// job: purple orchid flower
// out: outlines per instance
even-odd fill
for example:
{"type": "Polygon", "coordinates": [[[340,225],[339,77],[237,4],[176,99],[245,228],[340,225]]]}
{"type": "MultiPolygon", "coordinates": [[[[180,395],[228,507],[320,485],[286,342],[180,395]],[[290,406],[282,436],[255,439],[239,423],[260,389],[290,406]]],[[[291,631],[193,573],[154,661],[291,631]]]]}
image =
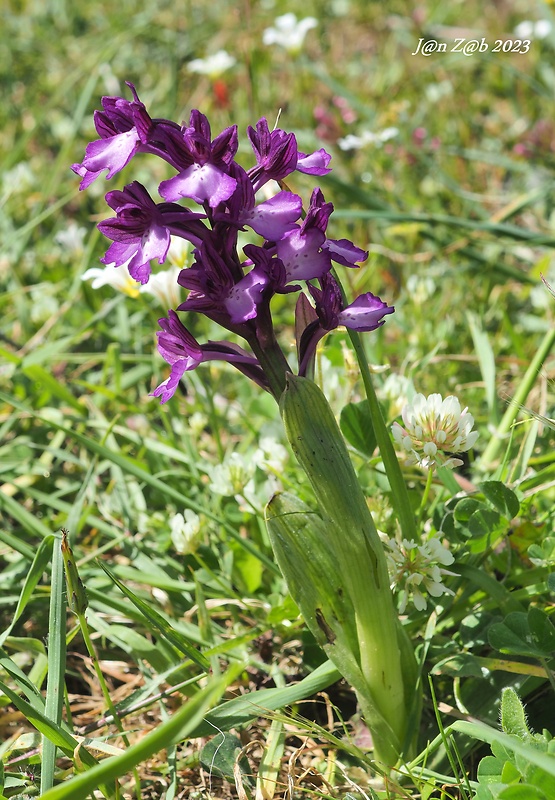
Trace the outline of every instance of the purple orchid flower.
{"type": "Polygon", "coordinates": [[[294,285],[288,284],[289,277],[282,261],[267,248],[262,247],[252,244],[244,245],[243,251],[249,260],[243,264],[244,267],[252,264],[266,275],[268,279],[264,292],[265,297],[268,298],[277,293],[287,294],[296,291],[300,291],[302,287],[298,284],[294,285]]]}
{"type": "MultiPolygon", "coordinates": [[[[346,239],[336,240],[326,238],[321,249],[335,262],[351,268],[357,268],[357,262],[363,262],[368,256],[368,252],[357,247],[350,241],[346,239]]],[[[312,193],[309,208],[304,222],[305,226],[318,228],[322,233],[326,232],[330,217],[334,209],[333,204],[325,201],[324,196],[320,188],[316,187],[312,193]]]]}
{"type": "Polygon", "coordinates": [[[152,395],[161,398],[161,403],[167,402],[174,394],[185,372],[195,369],[200,363],[215,360],[222,360],[231,363],[265,390],[269,389],[267,380],[256,358],[238,346],[229,342],[211,341],[201,346],[181,322],[176,312],[169,309],[168,317],[158,320],[162,330],[157,332],[159,352],[171,367],[170,376],[153,391],[152,395]]]}
{"type": "Polygon", "coordinates": [[[269,180],[280,181],[297,169],[303,172],[320,176],[329,173],[328,164],[332,157],[322,149],[308,155],[298,152],[296,137],[292,134],[277,128],[270,132],[266,118],[260,118],[255,128],[248,126],[247,133],[258,164],[248,172],[256,192],[269,180]]]}
{"type": "Polygon", "coordinates": [[[197,110],[191,111],[189,127],[183,129],[180,147],[172,156],[180,171],[178,175],[161,183],[159,189],[161,196],[167,201],[172,202],[184,198],[190,198],[201,204],[207,203],[212,209],[229,199],[236,187],[236,180],[229,175],[229,167],[232,162],[238,147],[237,126],[228,127],[215,139],[211,142],[211,130],[207,118],[197,110]]]}
{"type": "MultiPolygon", "coordinates": [[[[386,315],[393,313],[395,309],[370,292],[360,295],[349,305],[344,307],[339,286],[331,274],[327,273],[320,280],[321,289],[308,283],[308,288],[315,302],[315,312],[318,317],[308,324],[302,333],[299,346],[299,375],[305,375],[316,350],[317,344],[325,334],[341,325],[360,332],[368,332],[376,329],[384,324],[386,315]]],[[[301,303],[298,311],[306,317],[311,317],[301,303]]]]}
{"type": "Polygon", "coordinates": [[[323,148],[308,154],[298,153],[298,157],[296,170],[303,173],[318,176],[322,176],[332,171],[328,166],[331,160],[331,155],[323,148]]]}
{"type": "Polygon", "coordinates": [[[255,267],[248,274],[244,275],[239,265],[230,266],[216,250],[214,246],[207,241],[195,253],[195,263],[189,268],[182,270],[178,278],[178,283],[191,291],[186,301],[179,306],[178,310],[200,311],[229,330],[243,333],[243,324],[256,317],[257,307],[261,301],[263,292],[268,282],[268,277],[263,270],[255,267]]]}
{"type": "Polygon", "coordinates": [[[206,215],[193,212],[178,205],[166,203],[156,204],[142,184],[135,181],[125,187],[123,191],[112,191],[105,196],[108,204],[118,215],[98,224],[99,230],[113,241],[101,262],[107,265],[121,266],[126,265],[132,277],[143,284],[147,283],[151,272],[150,261],[156,258],[161,265],[165,261],[170,243],[170,237],[172,233],[187,239],[198,247],[209,231],[200,220],[206,215]]]}
{"type": "Polygon", "coordinates": [[[84,158],[82,163],[72,165],[72,170],[82,178],[80,190],[87,188],[103,171],[108,170],[107,178],[110,178],[126,166],[134,155],[142,147],[147,148],[149,132],[152,127],[152,120],[148,114],[144,105],[139,99],[133,84],[127,83],[133,93],[134,101],[129,101],[121,97],[102,97],[103,111],[94,111],[94,123],[100,138],[87,145],[84,158]]]}
{"type": "Polygon", "coordinates": [[[235,191],[225,205],[226,211],[213,214],[215,220],[242,227],[246,225],[268,241],[274,242],[281,239],[285,233],[297,228],[296,222],[302,214],[302,200],[298,195],[285,191],[278,192],[275,196],[257,205],[255,203],[255,193],[247,173],[239,165],[233,164],[229,174],[236,179],[237,185],[235,191]]]}

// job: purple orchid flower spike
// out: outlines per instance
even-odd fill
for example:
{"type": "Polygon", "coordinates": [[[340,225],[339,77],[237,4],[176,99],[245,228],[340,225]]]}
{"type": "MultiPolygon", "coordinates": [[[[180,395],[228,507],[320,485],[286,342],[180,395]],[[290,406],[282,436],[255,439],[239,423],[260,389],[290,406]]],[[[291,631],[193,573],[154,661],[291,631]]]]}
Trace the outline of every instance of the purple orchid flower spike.
{"type": "Polygon", "coordinates": [[[211,141],[211,130],[207,118],[197,110],[191,111],[189,127],[183,130],[180,146],[173,154],[173,160],[180,171],[178,175],[161,183],[159,189],[161,196],[167,201],[173,202],[183,198],[191,198],[201,205],[207,203],[212,209],[229,199],[236,187],[236,180],[229,175],[229,169],[238,147],[237,126],[232,126],[224,130],[215,140],[211,141]]]}
{"type": "Polygon", "coordinates": [[[107,265],[112,264],[117,267],[126,265],[132,277],[143,284],[147,283],[151,272],[150,261],[156,258],[161,265],[165,260],[169,247],[171,234],[182,236],[198,247],[209,231],[200,220],[206,215],[199,213],[195,213],[175,204],[156,204],[142,184],[135,181],[125,187],[123,191],[116,190],[108,193],[106,199],[109,206],[116,211],[117,216],[104,221],[98,224],[99,230],[113,241],[101,262],[107,265]]]}
{"type": "Polygon", "coordinates": [[[214,360],[222,360],[232,364],[264,389],[269,390],[268,383],[256,358],[238,346],[229,342],[215,342],[211,341],[201,346],[181,322],[176,312],[169,309],[168,317],[158,320],[162,330],[157,332],[159,352],[171,367],[170,376],[153,391],[152,395],[161,398],[161,403],[167,402],[174,394],[185,372],[193,370],[201,363],[214,360]]]}
{"type": "Polygon", "coordinates": [[[205,242],[195,253],[195,262],[190,268],[182,270],[178,278],[178,283],[191,291],[186,301],[180,305],[178,310],[200,311],[229,330],[245,335],[244,323],[256,318],[257,308],[262,299],[263,292],[268,282],[268,277],[262,269],[254,268],[244,276],[239,265],[229,265],[209,242],[205,242]]]}
{"type": "Polygon", "coordinates": [[[107,179],[111,177],[125,167],[141,146],[147,147],[149,132],[152,126],[152,121],[136,92],[133,84],[127,83],[133,93],[134,101],[129,101],[121,97],[102,97],[103,111],[95,111],[94,117],[95,127],[101,138],[92,142],[86,147],[85,156],[82,163],[72,165],[72,170],[82,178],[80,190],[87,188],[103,171],[108,170],[107,179]]]}
{"type": "MultiPolygon", "coordinates": [[[[308,288],[315,302],[315,312],[317,317],[304,328],[299,345],[299,375],[306,375],[320,339],[327,333],[341,325],[360,332],[368,332],[376,329],[384,324],[386,315],[393,313],[395,309],[370,292],[360,295],[353,303],[344,307],[339,286],[331,274],[326,274],[320,279],[321,289],[309,283],[308,288]]],[[[301,305],[298,311],[308,318],[311,314],[301,305]]]]}

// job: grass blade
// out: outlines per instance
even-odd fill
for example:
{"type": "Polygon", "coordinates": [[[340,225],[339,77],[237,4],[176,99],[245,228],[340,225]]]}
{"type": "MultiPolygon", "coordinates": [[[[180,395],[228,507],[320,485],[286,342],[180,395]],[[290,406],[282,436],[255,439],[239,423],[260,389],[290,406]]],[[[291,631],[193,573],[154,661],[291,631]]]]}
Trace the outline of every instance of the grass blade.
{"type": "MultiPolygon", "coordinates": [[[[45,714],[52,724],[59,727],[61,722],[66,655],[64,585],[64,571],[62,553],[57,540],[53,552],[51,590],[49,621],[48,654],[48,676],[45,709],[45,714]]],[[[41,773],[41,794],[53,786],[54,779],[56,752],[56,744],[49,738],[43,735],[43,759],[41,773]]]]}

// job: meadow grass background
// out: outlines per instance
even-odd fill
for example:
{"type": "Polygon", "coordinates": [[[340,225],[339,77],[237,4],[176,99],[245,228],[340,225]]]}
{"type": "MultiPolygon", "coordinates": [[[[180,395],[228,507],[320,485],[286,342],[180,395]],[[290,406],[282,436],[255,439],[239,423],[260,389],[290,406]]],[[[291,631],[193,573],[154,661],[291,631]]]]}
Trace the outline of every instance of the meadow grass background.
{"type": "MultiPolygon", "coordinates": [[[[35,2],[3,3],[0,36],[0,289],[0,631],[4,631],[0,678],[21,689],[13,664],[40,690],[45,688],[52,536],[67,528],[89,596],[88,622],[113,702],[118,704],[131,742],[158,726],[180,705],[178,692],[163,704],[157,694],[171,685],[193,694],[201,667],[184,658],[184,645],[202,649],[216,677],[230,664],[243,665],[239,675],[228,673],[231,692],[286,686],[323,662],[294,609],[273,561],[261,513],[271,487],[262,471],[256,471],[254,494],[240,501],[210,490],[215,468],[235,452],[252,459],[261,433],[284,441],[274,402],[225,366],[204,366],[186,378],[184,391],[163,408],[148,394],[168,373],[155,348],[156,319],[168,312],[152,296],[127,297],[108,287],[95,291],[80,276],[104,254],[106,246],[94,225],[107,214],[103,194],[135,178],[154,189],[167,167],[144,156],[107,184],[102,177],[83,195],[69,164],[81,161],[87,142],[96,137],[91,116],[102,95],[129,95],[124,81],[132,81],[152,116],[186,120],[192,107],[208,115],[214,133],[238,123],[244,164],[251,163],[245,129],[263,116],[296,134],[305,153],[323,146],[332,153],[334,171],[319,183],[336,208],[329,234],[370,249],[367,264],[343,277],[350,295],[371,290],[397,307],[382,331],[365,336],[369,362],[389,369],[375,377],[390,422],[398,410],[384,387],[389,372],[409,377],[417,391],[456,394],[476,418],[481,435],[465,479],[499,478],[519,493],[519,519],[496,522],[493,540],[468,545],[463,519],[452,527],[453,543],[468,546],[479,568],[504,588],[492,598],[490,585],[470,585],[442,615],[428,649],[427,670],[457,650],[488,658],[492,650],[480,630],[494,618],[532,603],[550,610],[544,569],[527,561],[527,546],[548,544],[553,530],[554,462],[552,429],[530,418],[481,458],[541,345],[545,364],[521,401],[548,418],[553,411],[551,343],[555,302],[540,281],[541,274],[554,281],[555,33],[532,40],[529,53],[411,55],[422,36],[453,43],[456,37],[506,39],[523,19],[555,21],[551,4],[522,2],[382,3],[351,0],[304,3],[301,9],[282,2],[35,2]],[[318,19],[298,56],[262,43],[263,31],[288,10],[318,19]],[[178,554],[170,535],[170,519],[188,507],[202,515],[202,543],[195,555],[178,554]],[[238,62],[216,84],[187,70],[189,61],[225,48],[238,62]],[[179,633],[177,644],[101,570],[96,558],[179,633]],[[399,133],[385,143],[344,151],[337,145],[339,138],[392,127],[399,133]],[[476,635],[457,640],[462,619],[476,615],[476,635]]],[[[540,665],[519,657],[531,669],[492,673],[481,684],[470,671],[466,682],[446,671],[437,680],[438,701],[496,723],[499,689],[510,679],[528,700],[538,729],[552,720],[553,696],[540,665]]],[[[144,797],[226,796],[236,790],[201,763],[197,744],[153,755],[138,766],[144,797]]],[[[77,734],[90,730],[120,746],[116,728],[100,724],[107,708],[73,616],[68,617],[66,716],[77,734]]],[[[7,775],[6,796],[35,792],[38,738],[9,697],[0,695],[0,747],[7,775]]],[[[366,787],[370,770],[360,754],[347,756],[337,742],[310,746],[310,775],[297,792],[344,796],[352,782],[366,787]],[[331,765],[337,748],[346,761],[345,774],[331,765]]],[[[325,343],[318,376],[336,411],[361,395],[344,334],[337,331],[325,343]]],[[[395,526],[379,461],[354,455],[379,527],[391,533],[395,526]]],[[[316,716],[312,724],[289,721],[286,755],[307,735],[311,743],[323,741],[327,716],[301,707],[300,716],[316,716]]],[[[453,516],[447,491],[437,486],[428,518],[432,527],[453,516]]],[[[275,314],[285,343],[292,340],[292,312],[285,295],[275,314]]],[[[301,475],[290,457],[281,482],[304,492],[301,475]]],[[[415,470],[406,473],[416,509],[422,489],[423,476],[415,470]]],[[[408,620],[415,641],[421,641],[430,611],[408,620]]],[[[308,200],[313,185],[308,176],[296,175],[291,188],[308,200]]],[[[190,320],[197,338],[220,338],[208,322],[190,320]]],[[[345,686],[333,696],[346,720],[353,709],[345,686]]],[[[281,722],[265,722],[251,736],[266,743],[281,722]]],[[[429,703],[423,729],[432,739],[438,729],[429,703]]],[[[57,774],[71,784],[71,759],[65,758],[57,774]]]]}

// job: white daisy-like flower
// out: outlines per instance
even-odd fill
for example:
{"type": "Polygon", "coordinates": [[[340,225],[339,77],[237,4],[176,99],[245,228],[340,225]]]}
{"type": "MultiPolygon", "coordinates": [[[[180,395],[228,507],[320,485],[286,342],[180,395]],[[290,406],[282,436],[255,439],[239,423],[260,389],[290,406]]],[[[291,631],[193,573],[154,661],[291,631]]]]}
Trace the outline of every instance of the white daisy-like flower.
{"type": "Polygon", "coordinates": [[[188,71],[199,74],[207,75],[213,80],[217,79],[228,69],[235,65],[236,59],[224,50],[219,51],[202,59],[195,59],[189,62],[187,66],[188,71]]]}
{"type": "Polygon", "coordinates": [[[201,519],[198,514],[190,509],[185,509],[184,514],[178,513],[169,519],[170,524],[171,538],[175,550],[180,554],[185,555],[193,553],[198,549],[202,534],[201,528],[202,524],[201,519]]]}
{"type": "Polygon", "coordinates": [[[462,460],[449,454],[465,452],[473,447],[478,437],[478,432],[473,430],[474,420],[467,408],[461,409],[459,400],[451,395],[444,399],[437,392],[426,397],[418,392],[410,403],[405,405],[402,411],[402,417],[405,427],[396,422],[392,426],[394,440],[408,456],[408,462],[429,468],[435,465],[453,468],[462,464],[462,460]]]}
{"type": "Polygon", "coordinates": [[[108,285],[117,290],[134,298],[138,297],[140,290],[140,284],[132,278],[126,266],[115,268],[111,265],[104,267],[97,267],[89,268],[81,277],[82,281],[90,280],[93,289],[97,289],[103,286],[108,285]]]}
{"type": "Polygon", "coordinates": [[[266,46],[275,44],[282,47],[291,54],[296,54],[300,52],[302,48],[306,34],[311,29],[316,27],[318,23],[317,19],[313,17],[308,17],[298,20],[294,13],[288,13],[276,18],[274,23],[274,27],[267,28],[263,33],[263,42],[266,46]]]}
{"type": "Polygon", "coordinates": [[[426,594],[436,598],[446,594],[454,595],[453,591],[444,585],[442,581],[444,576],[457,574],[444,568],[454,562],[454,557],[447,547],[442,544],[437,537],[432,537],[420,545],[411,540],[403,539],[399,541],[393,538],[385,540],[386,549],[385,553],[391,582],[391,588],[397,590],[401,597],[399,609],[400,613],[404,612],[410,600],[419,612],[427,607],[426,594]]]}
{"type": "Polygon", "coordinates": [[[157,298],[164,309],[176,308],[181,303],[181,288],[178,283],[177,279],[181,270],[179,266],[173,266],[169,268],[156,273],[151,274],[147,283],[140,286],[139,291],[143,294],[148,294],[157,298]]]}
{"type": "Polygon", "coordinates": [[[192,244],[187,240],[178,236],[170,236],[170,244],[166,258],[170,265],[179,267],[181,270],[191,265],[192,261],[192,244]]]}

